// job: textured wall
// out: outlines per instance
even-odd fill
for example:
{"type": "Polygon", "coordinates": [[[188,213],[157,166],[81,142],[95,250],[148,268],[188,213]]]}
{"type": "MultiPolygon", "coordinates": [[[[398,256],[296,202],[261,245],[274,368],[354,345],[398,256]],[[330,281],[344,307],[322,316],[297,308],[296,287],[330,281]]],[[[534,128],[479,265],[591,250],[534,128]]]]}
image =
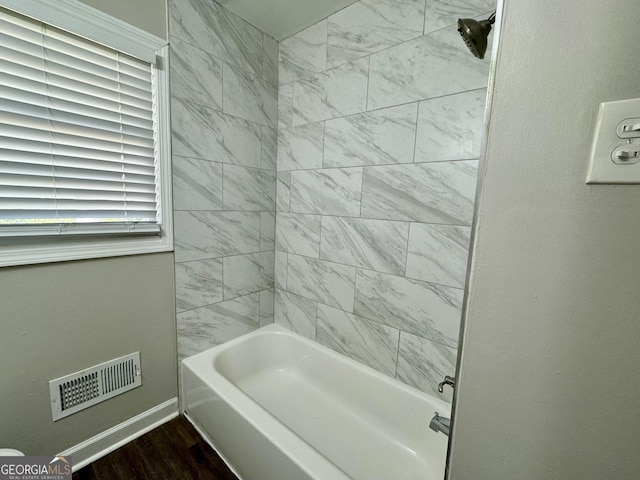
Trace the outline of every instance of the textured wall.
{"type": "Polygon", "coordinates": [[[276,283],[275,314],[276,321],[319,342],[429,393],[443,376],[454,372],[464,282],[488,73],[488,61],[478,62],[468,53],[454,26],[458,16],[475,16],[493,11],[493,1],[476,0],[463,6],[420,0],[363,0],[281,42],[277,171],[276,283]]]}
{"type": "Polygon", "coordinates": [[[174,187],[174,211],[178,339],[180,358],[202,351],[273,321],[276,133],[277,117],[278,43],[211,0],[170,0],[169,5],[169,26],[171,50],[172,138],[174,187]]]}
{"type": "Polygon", "coordinates": [[[638,366],[640,362],[640,297],[637,292],[640,233],[637,207],[640,203],[640,185],[585,185],[590,146],[599,103],[640,97],[640,63],[629,61],[629,46],[640,43],[638,0],[507,1],[497,69],[472,270],[451,457],[451,480],[529,480],[552,479],[577,480],[627,480],[640,478],[640,431],[638,366]]]}

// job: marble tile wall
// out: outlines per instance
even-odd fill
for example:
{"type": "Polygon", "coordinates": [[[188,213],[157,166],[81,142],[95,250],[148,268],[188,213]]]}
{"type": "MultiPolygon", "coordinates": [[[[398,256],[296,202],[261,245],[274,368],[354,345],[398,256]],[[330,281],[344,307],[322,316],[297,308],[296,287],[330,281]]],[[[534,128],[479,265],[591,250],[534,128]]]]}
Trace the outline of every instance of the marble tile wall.
{"type": "Polygon", "coordinates": [[[199,352],[273,322],[274,314],[276,168],[278,144],[278,79],[279,47],[278,43],[212,0],[169,0],[169,19],[172,114],[172,134],[178,349],[180,359],[199,352]]]}
{"type": "MultiPolygon", "coordinates": [[[[361,0],[280,43],[278,91],[274,317],[276,322],[419,389],[435,394],[438,381],[454,370],[484,112],[489,64],[471,57],[456,31],[456,18],[490,14],[495,0],[361,0]]],[[[248,131],[245,144],[231,152],[232,162],[243,166],[254,135],[248,131]]],[[[225,288],[205,274],[202,279],[211,297],[224,298],[225,288]]],[[[219,188],[215,184],[192,193],[219,205],[219,188]]],[[[193,149],[180,153],[195,172],[193,149]]],[[[265,125],[271,128],[273,115],[263,108],[265,125]]],[[[208,71],[216,71],[214,62],[205,62],[208,71]]]]}

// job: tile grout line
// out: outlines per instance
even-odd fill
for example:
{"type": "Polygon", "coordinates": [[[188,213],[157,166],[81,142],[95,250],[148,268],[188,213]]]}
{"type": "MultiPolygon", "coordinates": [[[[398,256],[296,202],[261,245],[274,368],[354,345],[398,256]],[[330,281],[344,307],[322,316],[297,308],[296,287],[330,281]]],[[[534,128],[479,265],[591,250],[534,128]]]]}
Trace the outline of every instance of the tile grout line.
{"type": "MultiPolygon", "coordinates": [[[[329,68],[325,71],[341,67],[346,64],[356,62],[367,56],[371,56],[400,46],[404,44],[408,43],[429,35],[437,33],[456,26],[456,22],[444,26],[432,31],[426,32],[426,0],[425,1],[425,15],[423,21],[423,28],[422,32],[411,38],[384,47],[379,50],[367,53],[359,57],[345,61],[329,68]]],[[[491,12],[487,12],[486,14],[480,14],[479,16],[485,15],[491,12]]],[[[315,25],[323,20],[321,20],[313,24],[315,25]]]]}
{"type": "Polygon", "coordinates": [[[418,135],[420,116],[421,102],[418,102],[417,108],[416,111],[416,115],[414,140],[413,157],[413,164],[420,163],[430,163],[428,162],[416,162],[417,149],[418,143],[418,135]]]}
{"type": "Polygon", "coordinates": [[[396,353],[395,370],[395,374],[393,378],[398,379],[398,369],[400,353],[400,343],[401,335],[403,331],[399,329],[398,330],[398,334],[397,349],[396,353]]]}
{"type": "Polygon", "coordinates": [[[359,214],[358,218],[362,219],[363,203],[364,189],[365,167],[360,167],[362,170],[361,175],[360,196],[360,205],[359,214]]]}
{"type": "MultiPolygon", "coordinates": [[[[414,162],[392,163],[365,165],[356,165],[334,166],[315,168],[306,168],[287,170],[279,170],[279,172],[309,172],[323,170],[327,170],[365,168],[394,167],[398,167],[414,165],[420,165],[424,166],[433,165],[439,165],[444,163],[479,162],[479,158],[472,158],[470,159],[463,159],[441,160],[434,161],[414,162]]],[[[225,165],[242,166],[228,163],[224,163],[225,165]]],[[[257,167],[244,167],[242,168],[257,169],[257,167]]],[[[181,158],[187,158],[186,156],[181,158]]],[[[215,163],[214,161],[209,163],[215,163]]]]}
{"type": "Polygon", "coordinates": [[[218,302],[203,305],[185,310],[178,312],[176,312],[176,316],[187,313],[197,310],[214,306],[228,301],[235,300],[259,294],[264,291],[269,291],[269,289],[261,289],[263,290],[258,290],[224,299],[218,302]]]}
{"type": "Polygon", "coordinates": [[[323,121],[323,135],[322,156],[322,169],[326,168],[325,166],[326,152],[327,134],[326,129],[327,131],[326,123],[327,125],[327,121],[323,121]]]}
{"type": "Polygon", "coordinates": [[[289,260],[289,256],[288,252],[285,252],[285,270],[284,289],[286,291],[288,291],[288,278],[289,260]]]}
{"type": "Polygon", "coordinates": [[[369,112],[369,91],[370,87],[371,71],[371,59],[372,55],[368,55],[368,65],[367,78],[366,95],[365,112],[369,112]]]}
{"type": "Polygon", "coordinates": [[[260,134],[260,169],[265,169],[263,165],[264,153],[264,129],[265,127],[261,125],[260,134]]]}
{"type": "Polygon", "coordinates": [[[325,19],[326,21],[326,27],[325,48],[325,67],[324,71],[330,70],[329,69],[329,19],[330,15],[325,19]]]}
{"type": "Polygon", "coordinates": [[[318,259],[321,260],[322,250],[322,242],[324,226],[324,222],[325,216],[320,216],[320,233],[319,237],[318,254],[318,259]]]}
{"type": "Polygon", "coordinates": [[[424,6],[423,25],[423,36],[426,35],[426,25],[427,7],[428,7],[427,2],[428,4],[427,0],[424,0],[424,6]]]}
{"type": "Polygon", "coordinates": [[[410,246],[411,230],[412,224],[410,221],[408,226],[407,233],[407,241],[405,255],[404,276],[405,278],[409,278],[407,275],[408,268],[409,250],[410,246]]]}
{"type": "MultiPolygon", "coordinates": [[[[283,253],[287,253],[287,255],[291,255],[308,259],[337,265],[342,267],[346,267],[367,272],[371,272],[382,275],[391,276],[413,282],[418,282],[423,283],[437,287],[442,287],[454,290],[464,291],[464,288],[457,286],[453,286],[406,276],[393,273],[385,272],[365,267],[352,265],[344,263],[333,261],[292,252],[277,250],[283,253]]],[[[249,255],[251,254],[243,254],[239,255],[233,255],[236,256],[240,256],[249,255]]]]}
{"type": "Polygon", "coordinates": [[[314,325],[314,331],[313,340],[317,342],[318,321],[318,314],[319,306],[319,302],[316,301],[315,304],[315,313],[314,320],[315,318],[314,325]]]}
{"type": "Polygon", "coordinates": [[[367,322],[369,322],[396,330],[399,334],[398,341],[399,342],[401,334],[404,333],[448,348],[456,349],[457,347],[449,345],[440,341],[409,331],[403,329],[396,326],[390,325],[379,319],[374,319],[358,313],[348,311],[338,306],[330,305],[323,301],[308,297],[302,294],[283,289],[279,289],[284,291],[288,294],[319,305],[323,305],[340,311],[349,315],[352,315],[360,318],[367,322]]]}
{"type": "MultiPolygon", "coordinates": [[[[416,103],[420,103],[444,98],[487,89],[487,85],[481,87],[473,88],[464,90],[431,97],[410,100],[395,104],[380,107],[369,110],[365,110],[327,118],[324,118],[288,127],[280,128],[283,130],[290,130],[312,124],[353,117],[370,113],[375,113],[390,109],[396,108],[409,105],[416,103]]],[[[261,125],[246,119],[239,117],[234,117],[257,125],[261,125]]],[[[210,110],[219,111],[214,109],[210,110]]],[[[291,82],[292,84],[297,82],[291,82]]],[[[202,106],[206,108],[210,107],[202,106]]]]}

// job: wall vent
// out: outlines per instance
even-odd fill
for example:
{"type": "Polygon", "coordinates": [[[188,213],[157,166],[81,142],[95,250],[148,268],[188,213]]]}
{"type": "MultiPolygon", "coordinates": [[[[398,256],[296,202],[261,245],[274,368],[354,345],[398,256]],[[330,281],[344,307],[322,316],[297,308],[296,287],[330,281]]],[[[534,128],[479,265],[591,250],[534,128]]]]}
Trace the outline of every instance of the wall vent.
{"type": "Polygon", "coordinates": [[[140,353],[136,352],[51,381],[49,385],[53,420],[56,421],[89,407],[142,385],[140,361],[140,353]]]}

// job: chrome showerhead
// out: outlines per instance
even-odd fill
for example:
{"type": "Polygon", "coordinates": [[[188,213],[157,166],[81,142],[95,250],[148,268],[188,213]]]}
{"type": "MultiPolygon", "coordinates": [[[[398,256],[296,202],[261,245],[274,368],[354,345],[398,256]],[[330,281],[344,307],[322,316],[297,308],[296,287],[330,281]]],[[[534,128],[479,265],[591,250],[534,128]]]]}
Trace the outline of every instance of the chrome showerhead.
{"type": "Polygon", "coordinates": [[[478,58],[483,60],[487,47],[487,40],[493,24],[495,21],[495,17],[496,13],[494,12],[487,20],[483,20],[479,22],[473,19],[458,19],[458,31],[462,37],[472,54],[478,58]]]}

